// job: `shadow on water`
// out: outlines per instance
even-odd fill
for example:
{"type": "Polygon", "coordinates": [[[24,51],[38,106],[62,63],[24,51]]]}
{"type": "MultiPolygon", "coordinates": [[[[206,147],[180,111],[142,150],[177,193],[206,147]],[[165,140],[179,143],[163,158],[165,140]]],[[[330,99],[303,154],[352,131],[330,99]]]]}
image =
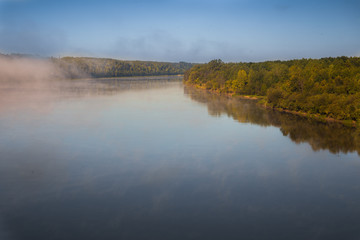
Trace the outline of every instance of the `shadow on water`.
{"type": "Polygon", "coordinates": [[[360,131],[350,127],[346,127],[338,123],[324,123],[311,119],[287,113],[284,113],[258,106],[254,100],[238,99],[211,93],[206,91],[187,86],[186,85],[183,92],[193,100],[207,105],[209,115],[217,117],[224,114],[241,123],[247,123],[259,125],[264,127],[273,126],[279,128],[283,135],[288,137],[294,142],[298,144],[303,143],[308,143],[314,151],[327,150],[334,154],[341,153],[357,152],[360,156],[360,131]]]}

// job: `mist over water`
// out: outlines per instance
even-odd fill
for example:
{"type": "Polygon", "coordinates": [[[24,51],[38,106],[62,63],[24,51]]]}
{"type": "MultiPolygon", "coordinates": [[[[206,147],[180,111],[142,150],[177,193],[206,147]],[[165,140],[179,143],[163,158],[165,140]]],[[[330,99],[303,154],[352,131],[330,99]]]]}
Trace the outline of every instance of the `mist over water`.
{"type": "Polygon", "coordinates": [[[58,78],[62,76],[61,72],[50,60],[46,59],[41,59],[18,57],[4,56],[0,56],[0,80],[2,84],[6,83],[11,84],[11,83],[18,84],[18,83],[31,85],[45,81],[49,81],[49,79],[58,78]]]}
{"type": "MultiPolygon", "coordinates": [[[[31,57],[24,57],[0,55],[0,112],[17,108],[25,108],[29,110],[42,111],[48,108],[51,101],[59,96],[60,92],[58,87],[68,82],[67,84],[71,84],[68,79],[68,74],[50,59],[43,59],[31,57]]],[[[78,71],[77,70],[77,75],[83,77],[87,77],[87,75],[78,71]]],[[[79,86],[80,82],[73,82],[73,87],[79,86]]]]}
{"type": "Polygon", "coordinates": [[[34,109],[34,107],[43,108],[43,107],[51,96],[50,91],[49,93],[51,79],[61,76],[61,74],[49,60],[24,58],[0,56],[0,112],[11,109],[21,107],[31,108],[34,109]],[[36,99],[40,104],[33,105],[36,99]]]}

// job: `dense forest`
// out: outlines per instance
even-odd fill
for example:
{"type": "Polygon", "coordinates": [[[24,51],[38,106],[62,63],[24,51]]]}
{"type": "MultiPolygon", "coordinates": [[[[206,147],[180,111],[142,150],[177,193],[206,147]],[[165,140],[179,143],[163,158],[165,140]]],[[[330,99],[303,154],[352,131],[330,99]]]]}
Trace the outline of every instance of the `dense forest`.
{"type": "Polygon", "coordinates": [[[66,57],[58,59],[54,58],[50,59],[57,65],[71,78],[76,78],[85,74],[92,77],[112,77],[135,76],[167,75],[173,75],[184,74],[184,72],[192,67],[191,63],[182,62],[176,63],[164,62],[142,61],[127,61],[111,59],[101,58],[72,57],[71,57],[66,57]]]}
{"type": "Polygon", "coordinates": [[[320,118],[331,118],[351,123],[355,121],[360,122],[360,58],[356,57],[339,57],[335,58],[307,59],[284,61],[271,61],[256,63],[225,63],[220,60],[214,60],[206,64],[195,65],[184,74],[184,83],[226,94],[237,95],[251,95],[263,97],[263,103],[269,107],[292,111],[305,113],[309,116],[314,116],[320,118]]]}

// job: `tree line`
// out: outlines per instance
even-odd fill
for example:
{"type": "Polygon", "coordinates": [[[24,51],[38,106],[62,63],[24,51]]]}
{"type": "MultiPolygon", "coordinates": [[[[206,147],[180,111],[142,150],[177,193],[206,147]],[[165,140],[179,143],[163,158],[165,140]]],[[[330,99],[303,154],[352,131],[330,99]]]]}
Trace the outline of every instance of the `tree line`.
{"type": "Polygon", "coordinates": [[[195,65],[185,73],[184,78],[185,83],[207,89],[217,91],[221,93],[236,95],[248,95],[263,96],[265,105],[275,108],[279,108],[287,110],[306,113],[309,115],[332,118],[340,120],[355,121],[360,122],[360,58],[356,57],[338,57],[336,58],[307,59],[284,61],[270,61],[255,63],[225,63],[220,60],[213,60],[206,64],[195,65]]]}
{"type": "Polygon", "coordinates": [[[174,75],[182,75],[195,64],[184,62],[166,62],[144,61],[131,61],[103,58],[76,57],[50,58],[27,54],[4,54],[0,53],[0,58],[7,60],[15,60],[22,59],[33,60],[50,61],[59,71],[63,77],[70,78],[82,78],[86,77],[105,78],[117,77],[138,76],[174,75]]]}
{"type": "Polygon", "coordinates": [[[98,77],[102,78],[111,77],[138,76],[165,75],[175,75],[182,74],[193,66],[193,64],[184,62],[173,63],[167,62],[139,61],[126,61],[113,59],[99,58],[75,57],[64,57],[59,59],[55,58],[51,59],[57,66],[71,78],[75,78],[83,76],[84,74],[93,77],[98,77]]]}

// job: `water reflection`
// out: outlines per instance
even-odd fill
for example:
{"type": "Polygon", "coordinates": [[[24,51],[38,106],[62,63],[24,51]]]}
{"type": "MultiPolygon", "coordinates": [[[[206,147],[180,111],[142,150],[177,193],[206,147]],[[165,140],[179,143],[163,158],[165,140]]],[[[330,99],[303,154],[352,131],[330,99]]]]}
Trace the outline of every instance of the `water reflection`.
{"type": "Polygon", "coordinates": [[[58,92],[72,96],[82,97],[88,95],[92,96],[101,95],[99,96],[108,95],[114,95],[126,91],[141,91],[149,89],[160,89],[169,87],[169,83],[174,82],[178,82],[182,80],[182,76],[147,76],[145,77],[133,77],[111,78],[88,79],[71,81],[61,82],[57,81],[58,85],[53,89],[58,92]]]}
{"type": "MultiPolygon", "coordinates": [[[[0,115],[0,240],[53,239],[57,240],[100,239],[278,239],[358,239],[360,235],[360,173],[360,162],[356,153],[342,156],[348,161],[339,161],[338,157],[326,151],[313,152],[307,144],[295,145],[276,128],[259,126],[277,126],[300,139],[297,132],[288,127],[294,125],[293,116],[283,119],[275,112],[269,112],[257,107],[251,102],[240,102],[200,92],[184,91],[196,101],[184,96],[182,82],[175,80],[138,80],[111,79],[52,83],[46,101],[38,101],[35,94],[28,99],[34,102],[33,107],[48,106],[48,112],[25,111],[21,109],[5,114],[3,110],[0,115]],[[209,113],[216,116],[226,113],[236,119],[249,124],[240,124],[226,117],[218,118],[206,115],[206,106],[197,102],[208,104],[209,113]]],[[[297,119],[305,122],[295,129],[311,128],[306,119],[297,119]]],[[[29,88],[28,92],[37,92],[29,88]]]]}
{"type": "Polygon", "coordinates": [[[184,89],[185,94],[189,96],[193,100],[203,103],[207,105],[209,115],[214,116],[218,116],[225,114],[242,123],[250,123],[266,127],[271,126],[278,127],[284,136],[287,136],[296,143],[308,143],[314,151],[325,150],[329,150],[332,154],[340,153],[357,152],[360,156],[360,131],[353,128],[347,127],[337,123],[320,123],[317,121],[294,115],[267,109],[257,106],[253,100],[236,99],[218,95],[191,87],[186,86],[184,89]]]}
{"type": "Polygon", "coordinates": [[[0,81],[0,113],[4,114],[10,112],[27,110],[31,111],[35,111],[39,113],[46,113],[52,110],[54,103],[67,99],[76,98],[114,95],[128,91],[143,91],[149,89],[157,89],[168,88],[170,83],[180,83],[182,76],[158,76],[148,77],[125,77],[119,78],[97,79],[55,80],[53,79],[28,79],[21,81],[0,81]]]}

